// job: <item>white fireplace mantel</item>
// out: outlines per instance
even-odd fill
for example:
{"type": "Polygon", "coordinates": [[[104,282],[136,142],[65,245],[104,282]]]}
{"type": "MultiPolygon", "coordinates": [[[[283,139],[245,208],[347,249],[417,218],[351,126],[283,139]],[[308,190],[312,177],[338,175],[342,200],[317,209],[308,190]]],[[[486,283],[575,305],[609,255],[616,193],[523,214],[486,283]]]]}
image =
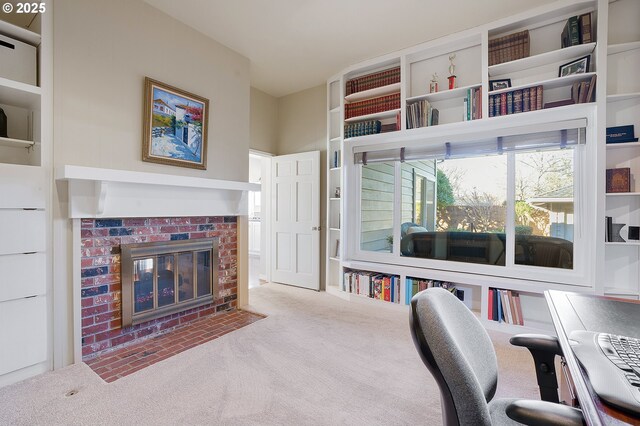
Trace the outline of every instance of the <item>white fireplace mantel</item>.
{"type": "Polygon", "coordinates": [[[65,165],[56,170],[56,181],[68,181],[69,218],[131,217],[161,217],[206,215],[215,216],[246,214],[246,203],[241,203],[247,191],[260,191],[260,185],[252,183],[142,172],[65,165]]]}

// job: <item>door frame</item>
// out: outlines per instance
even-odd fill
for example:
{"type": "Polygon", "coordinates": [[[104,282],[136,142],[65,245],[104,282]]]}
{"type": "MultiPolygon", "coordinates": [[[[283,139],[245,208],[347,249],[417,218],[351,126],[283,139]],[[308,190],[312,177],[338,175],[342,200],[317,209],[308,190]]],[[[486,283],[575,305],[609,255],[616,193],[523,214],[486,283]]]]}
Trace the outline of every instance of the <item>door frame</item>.
{"type": "MultiPolygon", "coordinates": [[[[271,153],[253,149],[249,149],[249,155],[261,157],[262,161],[261,168],[261,203],[262,207],[260,224],[261,228],[260,245],[260,268],[259,279],[271,282],[271,253],[270,249],[271,213],[271,159],[276,155],[271,153]]],[[[247,244],[247,256],[249,249],[247,244]]]]}

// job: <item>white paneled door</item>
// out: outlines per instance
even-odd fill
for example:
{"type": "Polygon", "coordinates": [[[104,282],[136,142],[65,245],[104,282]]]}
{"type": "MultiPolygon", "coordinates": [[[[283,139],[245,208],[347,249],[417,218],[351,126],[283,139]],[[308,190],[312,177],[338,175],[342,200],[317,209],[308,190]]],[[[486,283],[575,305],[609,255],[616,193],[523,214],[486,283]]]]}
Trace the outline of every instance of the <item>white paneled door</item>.
{"type": "Polygon", "coordinates": [[[320,191],[320,151],[272,157],[272,192],[271,261],[272,281],[311,289],[319,290],[319,269],[320,217],[319,213],[320,191]]]}

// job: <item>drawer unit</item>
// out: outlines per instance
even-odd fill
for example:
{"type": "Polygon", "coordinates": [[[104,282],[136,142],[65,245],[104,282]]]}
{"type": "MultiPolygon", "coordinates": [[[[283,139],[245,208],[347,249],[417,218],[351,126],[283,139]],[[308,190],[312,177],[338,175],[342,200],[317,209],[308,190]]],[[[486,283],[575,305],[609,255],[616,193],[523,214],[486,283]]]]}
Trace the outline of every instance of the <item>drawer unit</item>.
{"type": "Polygon", "coordinates": [[[46,248],[46,215],[44,210],[38,210],[0,209],[0,251],[0,255],[36,252],[44,252],[46,248]]]}
{"type": "Polygon", "coordinates": [[[0,164],[0,188],[2,188],[2,195],[0,198],[0,209],[45,208],[46,197],[45,186],[46,178],[44,169],[41,167],[7,164],[0,164]]]}
{"type": "Polygon", "coordinates": [[[0,302],[38,295],[44,295],[46,291],[46,258],[44,253],[35,253],[31,254],[24,254],[6,255],[0,256],[0,302]]]}
{"type": "Polygon", "coordinates": [[[0,352],[0,375],[43,362],[47,359],[47,313],[46,298],[41,296],[30,298],[0,302],[0,352]]]}

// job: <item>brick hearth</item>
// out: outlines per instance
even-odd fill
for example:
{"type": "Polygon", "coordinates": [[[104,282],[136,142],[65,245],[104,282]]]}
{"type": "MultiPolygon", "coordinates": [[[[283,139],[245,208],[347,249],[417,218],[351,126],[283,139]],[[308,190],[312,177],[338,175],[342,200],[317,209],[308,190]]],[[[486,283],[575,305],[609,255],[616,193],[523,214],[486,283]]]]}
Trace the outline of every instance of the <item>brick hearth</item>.
{"type": "Polygon", "coordinates": [[[227,313],[222,313],[216,316],[199,319],[177,327],[169,333],[166,333],[133,345],[114,350],[101,356],[94,357],[86,362],[102,379],[108,382],[112,382],[193,347],[220,337],[264,318],[262,315],[245,311],[234,311],[227,313]]]}
{"type": "Polygon", "coordinates": [[[145,218],[119,219],[82,219],[81,228],[82,255],[81,260],[82,353],[84,361],[112,349],[174,328],[198,319],[235,309],[237,294],[237,237],[236,216],[218,217],[145,218]],[[219,237],[219,293],[214,303],[122,329],[121,317],[120,244],[127,244],[160,241],[207,238],[219,237]]]}

